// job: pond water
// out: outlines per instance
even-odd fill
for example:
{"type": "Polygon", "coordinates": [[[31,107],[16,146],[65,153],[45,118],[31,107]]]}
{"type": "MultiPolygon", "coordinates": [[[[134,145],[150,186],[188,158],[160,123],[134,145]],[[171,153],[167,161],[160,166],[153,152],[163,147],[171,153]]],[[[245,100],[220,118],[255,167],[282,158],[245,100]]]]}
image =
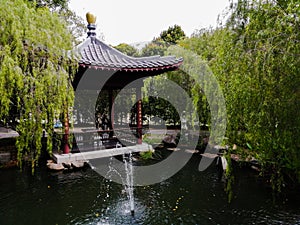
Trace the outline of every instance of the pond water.
{"type": "Polygon", "coordinates": [[[232,202],[228,203],[227,196],[224,190],[224,182],[219,177],[214,163],[205,171],[200,173],[197,169],[201,156],[193,156],[187,165],[173,177],[161,183],[144,187],[134,187],[135,215],[131,217],[128,199],[123,186],[107,180],[89,168],[71,173],[51,172],[44,168],[39,168],[33,177],[29,171],[9,170],[0,170],[0,225],[41,225],[92,224],[195,224],[300,224],[300,196],[298,191],[285,196],[275,202],[271,190],[265,186],[250,171],[240,170],[235,174],[235,183],[233,189],[234,196],[232,202]]]}

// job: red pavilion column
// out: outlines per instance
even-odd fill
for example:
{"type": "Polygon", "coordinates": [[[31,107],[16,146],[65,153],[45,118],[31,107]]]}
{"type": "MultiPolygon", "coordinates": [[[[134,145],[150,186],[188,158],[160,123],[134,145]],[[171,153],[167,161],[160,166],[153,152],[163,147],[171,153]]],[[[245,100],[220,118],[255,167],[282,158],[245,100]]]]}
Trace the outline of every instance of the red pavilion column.
{"type": "Polygon", "coordinates": [[[113,90],[109,90],[109,101],[110,115],[109,114],[111,123],[111,128],[114,129],[114,97],[113,90]]]}
{"type": "Polygon", "coordinates": [[[138,139],[137,143],[140,144],[142,144],[142,105],[141,92],[141,88],[137,88],[136,90],[137,106],[137,131],[138,139]]]}
{"type": "Polygon", "coordinates": [[[63,154],[68,154],[70,153],[69,142],[69,123],[68,114],[67,111],[64,115],[64,141],[63,154]]]}

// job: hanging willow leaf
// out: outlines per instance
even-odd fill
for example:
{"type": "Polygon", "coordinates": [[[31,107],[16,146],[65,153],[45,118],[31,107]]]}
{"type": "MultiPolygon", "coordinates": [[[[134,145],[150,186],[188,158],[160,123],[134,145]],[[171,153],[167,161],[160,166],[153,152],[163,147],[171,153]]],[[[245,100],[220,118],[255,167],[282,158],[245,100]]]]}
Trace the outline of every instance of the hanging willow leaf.
{"type": "MultiPolygon", "coordinates": [[[[272,186],[279,191],[286,181],[300,181],[300,144],[299,140],[300,130],[300,56],[300,6],[299,2],[290,0],[282,1],[239,0],[236,4],[232,4],[226,25],[213,30],[201,30],[195,33],[191,38],[181,41],[180,45],[193,51],[207,60],[214,74],[218,79],[225,96],[227,112],[227,143],[231,146],[235,144],[244,149],[251,149],[251,153],[261,162],[263,174],[272,174],[272,186]]],[[[195,100],[199,101],[201,92],[195,100]]],[[[197,90],[192,94],[197,95],[197,90]]]]}
{"type": "Polygon", "coordinates": [[[16,129],[20,136],[17,140],[18,158],[20,164],[25,157],[31,161],[33,169],[41,153],[41,138],[44,130],[48,134],[47,149],[50,153],[52,149],[52,141],[54,118],[63,113],[63,105],[67,104],[67,108],[73,105],[73,90],[71,85],[69,71],[74,71],[76,64],[71,58],[67,56],[67,50],[72,48],[72,37],[69,33],[65,22],[61,20],[57,13],[51,11],[45,7],[36,7],[31,3],[20,0],[0,0],[0,5],[5,6],[0,8],[0,91],[0,118],[2,123],[9,123],[16,129]]]}

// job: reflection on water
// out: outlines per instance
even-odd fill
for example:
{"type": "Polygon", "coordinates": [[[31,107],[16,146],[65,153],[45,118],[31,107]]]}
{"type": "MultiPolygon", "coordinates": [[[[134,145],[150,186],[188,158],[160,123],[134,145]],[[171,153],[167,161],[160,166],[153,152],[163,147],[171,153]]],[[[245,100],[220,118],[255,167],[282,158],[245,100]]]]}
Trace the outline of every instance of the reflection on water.
{"type": "Polygon", "coordinates": [[[274,202],[271,191],[265,187],[253,176],[247,171],[241,171],[235,176],[234,197],[233,201],[229,205],[224,189],[224,184],[218,177],[217,171],[214,165],[203,172],[197,171],[200,157],[194,155],[190,162],[175,176],[159,184],[143,187],[135,187],[134,191],[135,201],[135,216],[131,217],[129,203],[123,186],[109,181],[103,178],[91,169],[70,173],[53,173],[42,168],[38,170],[34,176],[30,176],[30,171],[6,170],[0,172],[0,224],[7,225],[29,224],[33,225],[50,224],[126,224],[300,224],[299,192],[285,196],[284,201],[274,202]]]}

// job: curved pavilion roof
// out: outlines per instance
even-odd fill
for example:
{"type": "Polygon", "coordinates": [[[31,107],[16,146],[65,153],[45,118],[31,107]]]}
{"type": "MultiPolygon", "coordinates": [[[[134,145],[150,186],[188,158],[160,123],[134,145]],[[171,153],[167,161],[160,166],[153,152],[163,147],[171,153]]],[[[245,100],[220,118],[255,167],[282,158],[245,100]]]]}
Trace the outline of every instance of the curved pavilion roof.
{"type": "Polygon", "coordinates": [[[90,35],[87,40],[75,48],[78,54],[78,62],[80,66],[104,70],[123,71],[152,71],[163,72],[167,70],[175,70],[182,64],[183,60],[182,58],[176,58],[173,56],[165,56],[137,57],[131,57],[126,55],[114,48],[106,44],[95,37],[90,35]]]}
{"type": "Polygon", "coordinates": [[[112,89],[121,89],[133,81],[138,79],[161,74],[167,71],[172,71],[178,69],[183,62],[183,58],[177,58],[173,56],[165,56],[137,57],[131,57],[125,54],[97,39],[95,31],[96,27],[95,23],[96,17],[88,13],[87,12],[88,30],[88,38],[82,43],[75,48],[75,54],[79,64],[79,69],[73,81],[73,87],[76,89],[80,83],[85,87],[98,90],[101,83],[105,88],[112,89]],[[89,68],[89,76],[85,73],[89,68]]]}

